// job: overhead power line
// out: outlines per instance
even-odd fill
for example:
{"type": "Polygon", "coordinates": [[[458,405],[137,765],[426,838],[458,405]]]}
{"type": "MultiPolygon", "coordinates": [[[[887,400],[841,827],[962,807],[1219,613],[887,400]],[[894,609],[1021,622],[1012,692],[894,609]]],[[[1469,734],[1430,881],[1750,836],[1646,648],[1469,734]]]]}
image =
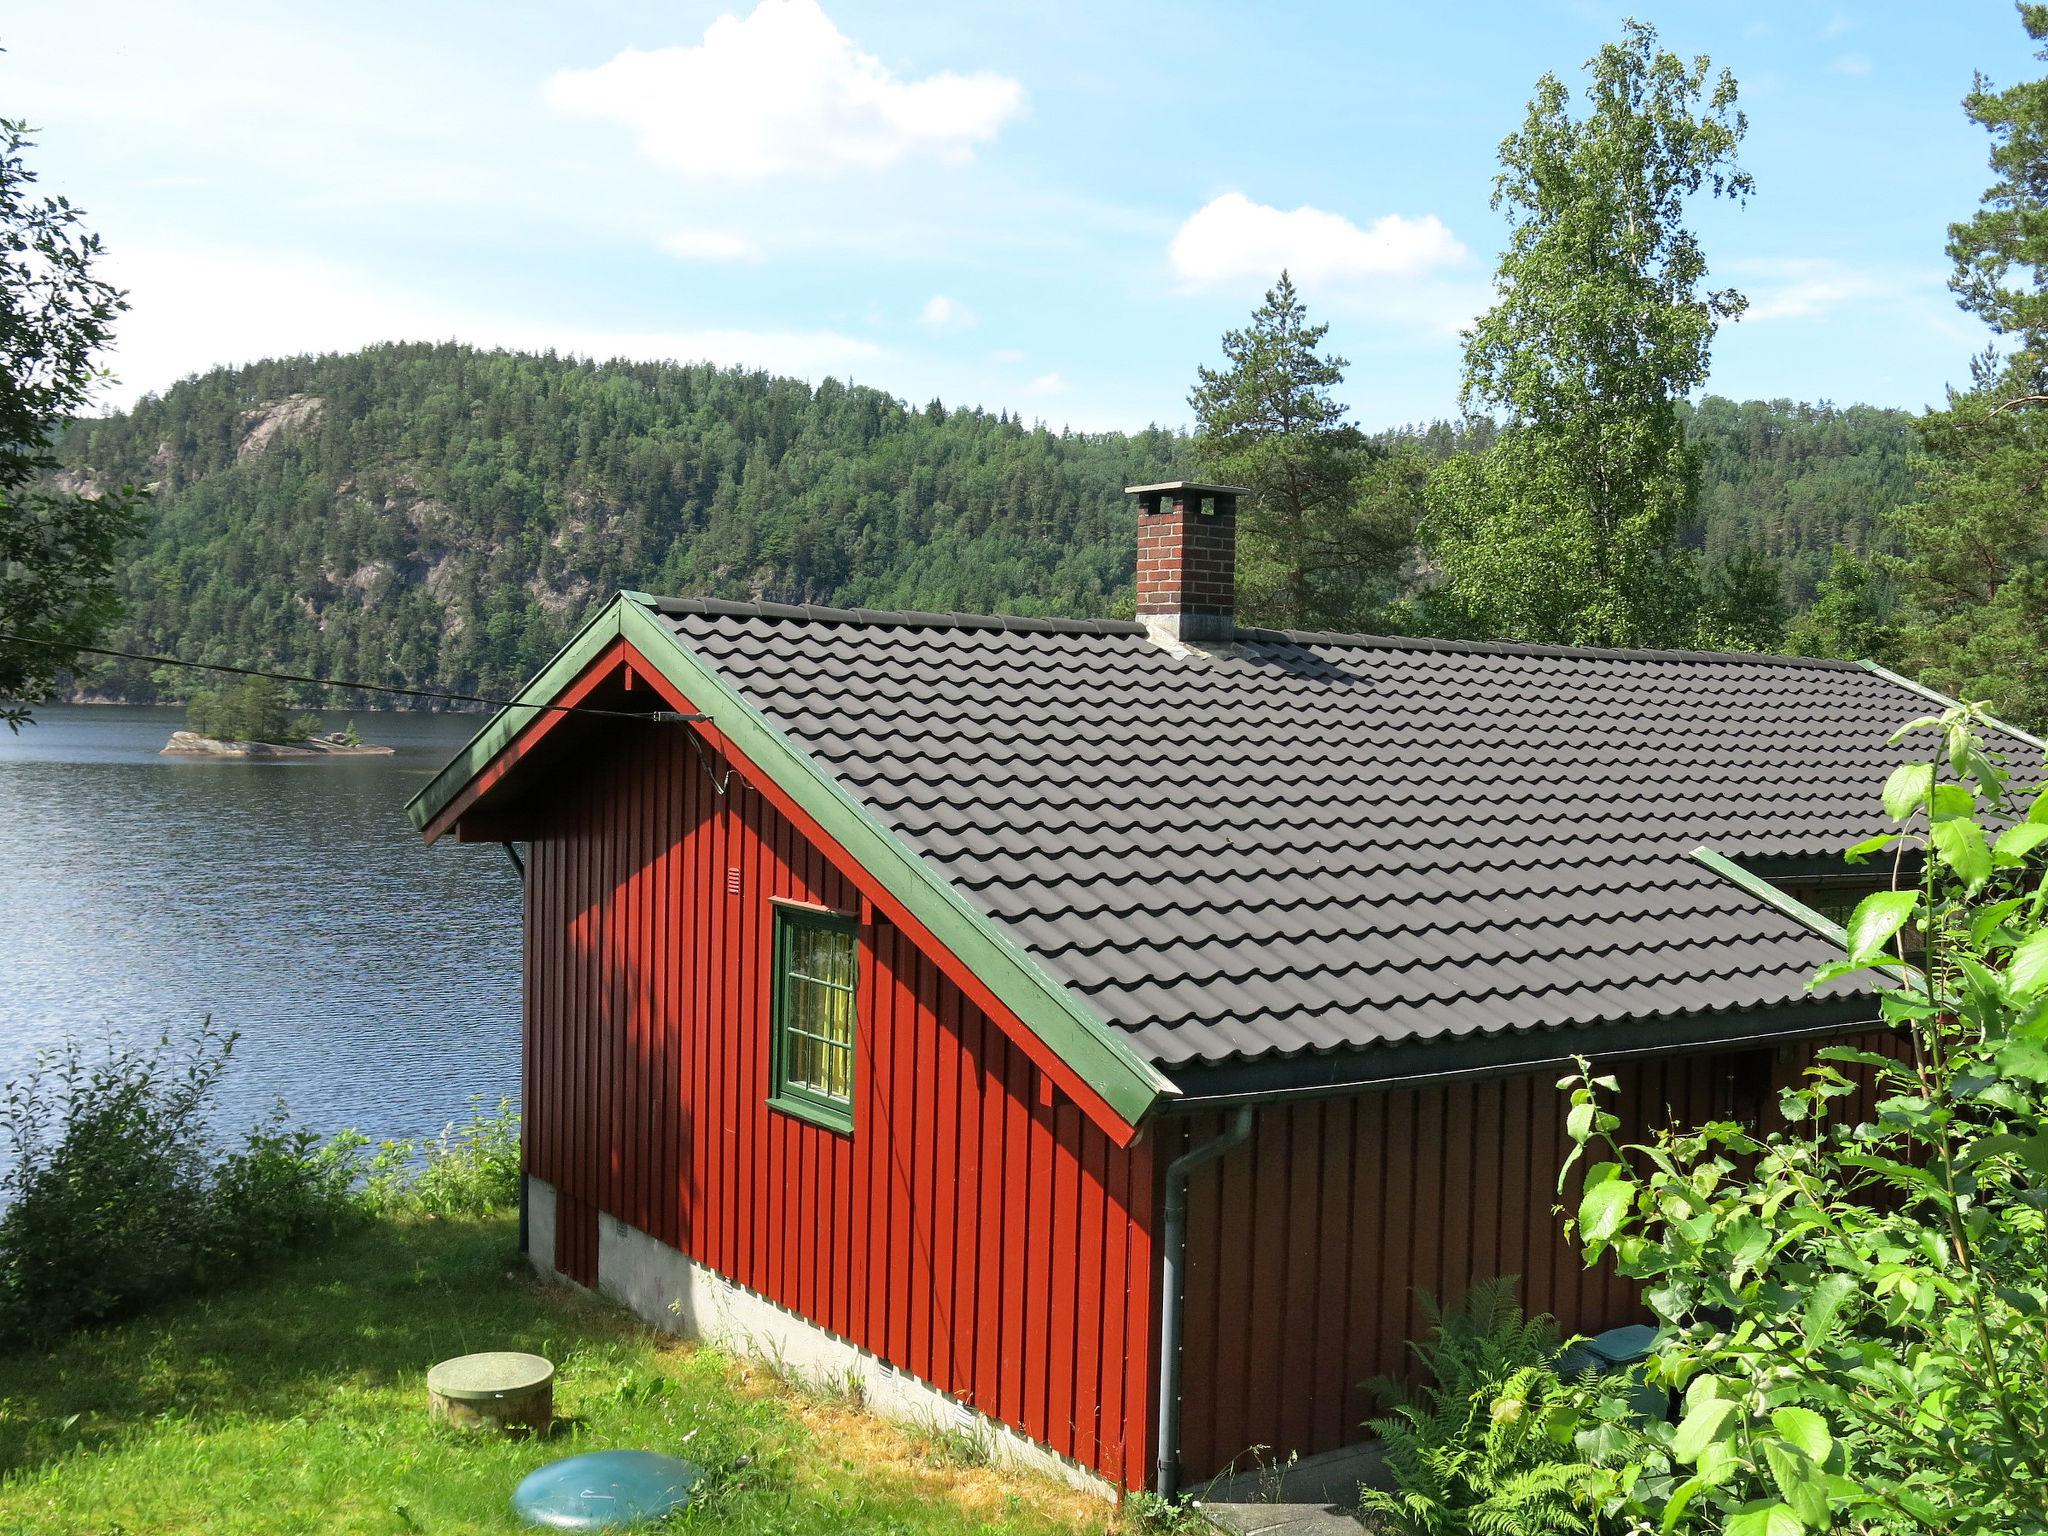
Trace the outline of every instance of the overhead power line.
{"type": "Polygon", "coordinates": [[[159,665],[340,689],[395,695],[442,702],[461,702],[496,707],[628,719],[654,723],[701,722],[711,718],[703,713],[682,713],[668,710],[640,711],[610,709],[591,706],[495,699],[485,696],[318,677],[236,665],[199,663],[171,656],[83,645],[0,632],[0,641],[51,650],[146,662],[159,665]]]}

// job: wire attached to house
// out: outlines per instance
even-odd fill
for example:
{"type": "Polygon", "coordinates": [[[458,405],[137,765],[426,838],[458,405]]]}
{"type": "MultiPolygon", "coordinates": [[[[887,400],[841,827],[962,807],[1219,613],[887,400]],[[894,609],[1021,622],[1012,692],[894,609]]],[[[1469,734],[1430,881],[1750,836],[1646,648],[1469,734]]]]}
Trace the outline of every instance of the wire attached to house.
{"type": "Polygon", "coordinates": [[[692,732],[689,739],[716,795],[722,799],[726,796],[728,787],[737,769],[729,763],[722,775],[717,771],[703,742],[701,733],[692,732]]]}
{"type": "Polygon", "coordinates": [[[74,644],[31,637],[0,631],[0,641],[52,650],[153,663],[159,665],[333,688],[388,694],[442,702],[470,703],[496,707],[635,720],[650,723],[708,722],[709,715],[666,710],[634,711],[587,706],[497,699],[484,696],[326,678],[235,665],[198,663],[170,656],[74,644]]]}

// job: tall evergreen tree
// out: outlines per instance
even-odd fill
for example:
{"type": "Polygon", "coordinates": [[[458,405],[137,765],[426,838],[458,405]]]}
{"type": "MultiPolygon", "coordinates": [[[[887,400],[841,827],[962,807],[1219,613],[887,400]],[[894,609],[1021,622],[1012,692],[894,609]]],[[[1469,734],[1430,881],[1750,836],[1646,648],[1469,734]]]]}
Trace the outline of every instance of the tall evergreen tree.
{"type": "Polygon", "coordinates": [[[1541,78],[1522,127],[1503,142],[1493,204],[1508,213],[1512,234],[1496,276],[1498,300],[1466,336],[1464,403],[1506,411],[1505,429],[1489,452],[1447,461],[1431,479],[1424,534],[1443,576],[1434,604],[1444,623],[1468,633],[1521,640],[1604,645],[1687,645],[1699,638],[1699,576],[1677,540],[1698,502],[1698,461],[1684,434],[1680,403],[1705,380],[1714,331],[1746,306],[1734,290],[1704,291],[1706,256],[1684,221],[1688,203],[1701,193],[1743,201],[1753,184],[1735,158],[1746,127],[1731,74],[1657,48],[1654,28],[1633,21],[1589,63],[1588,111],[1575,118],[1566,86],[1553,74],[1541,78]]]}
{"type": "Polygon", "coordinates": [[[1422,483],[1421,461],[1408,450],[1373,444],[1346,419],[1347,409],[1333,396],[1348,363],[1322,351],[1329,325],[1313,323],[1288,273],[1283,271],[1246,327],[1224,334],[1225,369],[1201,368],[1189,400],[1198,421],[1194,449],[1203,474],[1250,490],[1250,505],[1240,510],[1238,537],[1238,597],[1240,613],[1255,623],[1312,629],[1371,628],[1394,591],[1409,554],[1422,483]]]}
{"type": "MultiPolygon", "coordinates": [[[[1947,691],[1987,701],[2019,723],[2048,723],[2048,424],[2048,121],[2048,80],[2032,80],[1996,91],[1980,73],[1963,107],[1991,135],[1990,163],[1995,176],[1976,215],[1950,229],[1951,285],[1962,308],[1985,321],[1997,340],[1973,364],[1971,388],[1951,391],[1946,409],[1930,411],[1921,423],[1921,495],[1895,517],[1907,554],[1897,567],[1908,598],[1899,641],[1904,658],[1928,683],[1947,691]]],[[[2022,5],[2018,12],[2029,38],[2048,40],[2048,5],[2022,5]]]]}

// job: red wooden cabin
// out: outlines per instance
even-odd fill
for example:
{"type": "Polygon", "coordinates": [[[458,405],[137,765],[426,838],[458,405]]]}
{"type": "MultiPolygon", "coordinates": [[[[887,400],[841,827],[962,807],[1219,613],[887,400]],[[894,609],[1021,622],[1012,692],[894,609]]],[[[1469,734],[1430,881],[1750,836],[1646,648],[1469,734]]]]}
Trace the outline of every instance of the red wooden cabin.
{"type": "Polygon", "coordinates": [[[978,1426],[993,1446],[1114,1491],[1208,1477],[1251,1451],[1314,1453],[1363,1438],[1373,1375],[1400,1371],[1423,1291],[1453,1297],[1478,1277],[1520,1275],[1527,1304],[1586,1332],[1634,1319],[1628,1286],[1578,1264],[1551,1213],[1563,1145],[1559,1066],[1582,1052],[1618,1070],[1635,1120],[1757,1113],[1815,1040],[1872,1026],[1865,997],[1804,987],[1831,947],[1760,882],[1830,882],[1838,849],[1873,830],[1894,727],[1926,706],[1905,680],[1854,664],[1691,653],[1606,652],[1242,630],[1232,619],[1233,490],[1181,484],[1140,488],[1139,620],[1125,623],[885,613],[620,595],[412,803],[423,834],[525,845],[525,1168],[532,1261],[675,1325],[865,1388],[876,1407],[978,1426]],[[1704,842],[1751,873],[1736,882],[1689,856],[1704,842]]]}

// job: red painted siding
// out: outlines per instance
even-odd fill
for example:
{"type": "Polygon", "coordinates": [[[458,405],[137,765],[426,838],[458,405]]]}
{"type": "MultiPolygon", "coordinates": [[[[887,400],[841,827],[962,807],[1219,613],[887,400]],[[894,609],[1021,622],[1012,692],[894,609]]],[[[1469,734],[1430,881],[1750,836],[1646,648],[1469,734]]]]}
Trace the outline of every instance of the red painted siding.
{"type": "Polygon", "coordinates": [[[862,911],[853,883],[740,777],[722,798],[681,731],[623,727],[590,741],[529,824],[525,1166],[558,1190],[564,1269],[587,1281],[594,1266],[594,1211],[603,1210],[1126,1486],[1143,1485],[1152,1409],[1154,1161],[1147,1140],[1118,1148],[905,934],[869,913],[862,929],[854,1136],[842,1136],[769,1109],[769,938],[773,899],[862,911]]]}
{"type": "MultiPolygon", "coordinates": [[[[1562,1238],[1554,1183],[1567,1143],[1556,1068],[1511,1077],[1267,1108],[1256,1114],[1252,1141],[1191,1178],[1183,1363],[1183,1471],[1189,1479],[1293,1452],[1308,1454],[1357,1441],[1381,1406],[1368,1385],[1375,1376],[1403,1376],[1411,1362],[1406,1343],[1426,1327],[1417,1292],[1454,1300],[1476,1279],[1517,1274],[1528,1309],[1553,1313],[1568,1332],[1596,1331],[1641,1317],[1634,1287],[1605,1268],[1589,1272],[1562,1238]]],[[[1767,1112],[1775,1119],[1775,1088],[1795,1080],[1814,1047],[1798,1047],[1756,1056],[1678,1057],[1620,1065],[1625,1137],[1640,1139],[1650,1125],[1767,1112]]],[[[1221,1115],[1178,1119],[1161,1137],[1160,1161],[1222,1130],[1221,1115]]],[[[1903,1042],[1878,1034],[1853,1042],[1894,1053],[1903,1042]]],[[[1868,1115],[1868,1090],[1843,1112],[1868,1115]]]]}

